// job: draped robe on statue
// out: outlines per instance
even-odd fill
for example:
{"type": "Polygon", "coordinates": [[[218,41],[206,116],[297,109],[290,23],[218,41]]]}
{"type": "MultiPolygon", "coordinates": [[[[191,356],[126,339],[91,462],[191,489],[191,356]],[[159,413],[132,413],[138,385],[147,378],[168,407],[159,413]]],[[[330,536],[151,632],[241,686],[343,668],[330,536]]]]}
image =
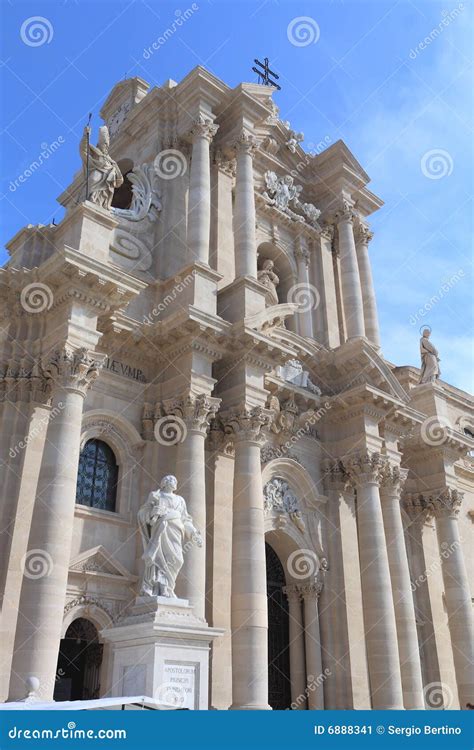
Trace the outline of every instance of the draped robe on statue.
{"type": "Polygon", "coordinates": [[[160,490],[150,493],[146,502],[139,511],[138,516],[139,526],[144,548],[143,559],[145,563],[145,569],[142,582],[142,593],[152,596],[160,596],[175,597],[174,589],[178,574],[184,562],[183,551],[183,540],[192,538],[197,532],[187,511],[185,501],[181,496],[160,490]]]}
{"type": "Polygon", "coordinates": [[[434,382],[439,377],[440,373],[438,351],[425,335],[420,340],[421,368],[420,383],[434,382]]]}

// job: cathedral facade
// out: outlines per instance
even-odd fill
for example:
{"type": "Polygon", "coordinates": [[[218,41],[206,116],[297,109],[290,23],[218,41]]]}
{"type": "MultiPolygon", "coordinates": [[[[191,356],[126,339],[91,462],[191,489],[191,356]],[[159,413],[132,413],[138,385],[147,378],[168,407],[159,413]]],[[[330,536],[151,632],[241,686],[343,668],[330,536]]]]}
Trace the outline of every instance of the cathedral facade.
{"type": "Polygon", "coordinates": [[[312,155],[302,150],[302,136],[279,118],[271,87],[243,83],[233,89],[200,66],[180,81],[153,88],[137,77],[115,85],[100,112],[105,124],[94,147],[87,129],[79,149],[84,165],[58,200],[66,212],[59,225],[26,226],[7,244],[11,258],[1,273],[2,563],[2,700],[59,700],[142,694],[163,699],[172,691],[187,708],[244,709],[380,709],[463,708],[473,700],[471,592],[467,573],[472,562],[473,478],[473,405],[470,396],[438,378],[436,349],[425,339],[423,368],[393,365],[384,358],[369,256],[370,217],[383,203],[367,186],[370,177],[341,140],[312,155]],[[172,496],[174,475],[178,501],[185,500],[188,528],[174,590],[143,560],[150,515],[138,513],[165,476],[172,496]]]}

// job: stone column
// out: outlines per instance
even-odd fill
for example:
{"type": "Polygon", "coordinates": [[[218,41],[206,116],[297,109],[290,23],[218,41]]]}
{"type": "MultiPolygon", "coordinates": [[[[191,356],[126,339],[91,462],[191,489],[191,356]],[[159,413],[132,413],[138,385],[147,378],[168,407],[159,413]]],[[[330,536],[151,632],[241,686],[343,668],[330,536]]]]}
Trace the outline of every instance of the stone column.
{"type": "Polygon", "coordinates": [[[262,427],[270,422],[266,412],[260,407],[242,407],[226,417],[226,431],[233,433],[235,452],[233,495],[232,567],[231,621],[232,629],[232,676],[233,702],[231,708],[248,710],[269,709],[268,698],[268,624],[263,493],[260,458],[261,436],[262,427]]]}
{"type": "Polygon", "coordinates": [[[179,575],[180,592],[194,608],[194,614],[200,618],[205,619],[206,583],[206,528],[205,441],[210,419],[216,414],[220,400],[203,395],[190,394],[182,399],[174,399],[163,402],[163,408],[166,414],[175,415],[177,420],[176,429],[182,437],[177,447],[177,455],[176,472],[179,485],[179,491],[186,501],[187,509],[193,520],[195,527],[202,535],[202,546],[200,547],[191,539],[184,544],[184,563],[179,575]]]}
{"type": "Polygon", "coordinates": [[[299,324],[299,333],[303,336],[313,338],[312,312],[316,301],[314,289],[310,283],[309,276],[310,253],[302,237],[297,237],[296,241],[295,256],[297,264],[299,294],[297,296],[302,302],[302,309],[298,316],[299,324]]]}
{"type": "Polygon", "coordinates": [[[53,354],[44,370],[53,383],[51,410],[37,488],[27,552],[22,562],[23,577],[10,685],[9,700],[17,700],[25,697],[25,679],[32,674],[40,680],[39,694],[43,700],[51,700],[53,695],[67,584],[73,528],[83,404],[87,390],[97,375],[99,364],[86,349],[73,350],[67,346],[53,354]]]}
{"type": "Polygon", "coordinates": [[[396,622],[404,705],[406,709],[424,710],[423,686],[420,657],[420,649],[418,639],[414,603],[401,510],[401,489],[406,479],[407,471],[387,464],[384,469],[380,490],[383,518],[390,571],[393,600],[396,622]]]}
{"type": "Polygon", "coordinates": [[[355,487],[357,494],[357,512],[363,605],[372,702],[373,709],[403,709],[403,698],[395,616],[391,585],[390,572],[379,491],[379,484],[384,463],[379,454],[362,453],[346,457],[343,461],[345,468],[355,487]]]}
{"type": "Polygon", "coordinates": [[[313,710],[324,710],[324,703],[323,672],[319,620],[318,601],[322,588],[322,582],[317,580],[300,585],[304,603],[304,622],[308,703],[308,709],[313,710]]]}
{"type": "Polygon", "coordinates": [[[344,210],[336,215],[340,260],[342,296],[343,307],[348,340],[365,336],[364,314],[361,287],[353,229],[353,213],[349,204],[344,204],[344,210]]]}
{"type": "Polygon", "coordinates": [[[257,277],[257,261],[255,227],[256,220],[255,209],[253,165],[253,156],[256,146],[255,140],[247,133],[243,133],[236,143],[236,177],[234,221],[236,277],[245,276],[257,277]]]}
{"type": "Polygon", "coordinates": [[[358,225],[356,233],[356,250],[362,296],[365,327],[365,335],[375,347],[380,348],[380,337],[378,317],[375,293],[368,249],[368,244],[374,234],[369,230],[368,226],[360,222],[358,225]]]}
{"type": "Polygon", "coordinates": [[[471,596],[459,531],[458,518],[463,494],[454,489],[447,488],[430,498],[429,506],[436,519],[436,527],[441,559],[445,598],[460,705],[461,709],[466,709],[467,703],[471,703],[474,694],[473,653],[473,622],[471,596]]]}
{"type": "Polygon", "coordinates": [[[195,260],[208,264],[209,260],[210,226],[211,196],[210,171],[210,158],[209,151],[210,143],[219,128],[209,120],[200,115],[190,132],[190,139],[192,143],[192,155],[190,172],[187,245],[195,260]]]}
{"type": "Polygon", "coordinates": [[[334,262],[332,248],[334,233],[334,225],[327,225],[322,229],[320,237],[321,263],[321,276],[320,285],[322,288],[318,290],[322,297],[321,303],[324,321],[325,331],[325,336],[321,342],[330,348],[334,348],[340,345],[339,319],[337,293],[336,288],[336,280],[334,270],[334,262]]]}
{"type": "Polygon", "coordinates": [[[295,584],[289,584],[284,589],[289,605],[289,640],[290,662],[291,694],[292,703],[294,709],[307,709],[307,701],[306,697],[307,691],[304,640],[303,618],[302,607],[302,599],[300,587],[295,584]]]}

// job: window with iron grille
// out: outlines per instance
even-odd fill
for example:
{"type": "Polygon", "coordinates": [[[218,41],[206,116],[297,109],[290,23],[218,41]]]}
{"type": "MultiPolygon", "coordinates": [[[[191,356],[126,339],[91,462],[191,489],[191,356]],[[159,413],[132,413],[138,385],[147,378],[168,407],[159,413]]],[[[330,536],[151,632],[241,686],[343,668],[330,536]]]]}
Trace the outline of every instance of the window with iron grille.
{"type": "Polygon", "coordinates": [[[110,511],[115,511],[117,491],[118,469],[115,454],[108,444],[100,440],[92,439],[87,441],[80,455],[76,494],[76,503],[93,508],[110,511]]]}

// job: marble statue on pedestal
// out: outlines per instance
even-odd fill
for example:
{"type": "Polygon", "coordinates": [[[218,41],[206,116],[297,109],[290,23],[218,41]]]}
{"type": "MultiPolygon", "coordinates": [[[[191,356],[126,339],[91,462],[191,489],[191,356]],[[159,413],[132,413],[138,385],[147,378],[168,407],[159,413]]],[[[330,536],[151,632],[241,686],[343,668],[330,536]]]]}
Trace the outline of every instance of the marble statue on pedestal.
{"type": "Polygon", "coordinates": [[[187,511],[185,500],[175,493],[177,486],[176,476],[168,475],[162,478],[159,489],[150,493],[147,500],[138,513],[138,522],[144,549],[143,558],[145,567],[141,582],[141,594],[156,597],[160,596],[175,598],[175,583],[184,561],[184,541],[188,540],[202,547],[202,539],[199,531],[195,528],[191,517],[187,511]]]}
{"type": "Polygon", "coordinates": [[[119,166],[111,157],[109,153],[109,132],[107,126],[99,127],[99,136],[97,146],[92,146],[89,142],[91,129],[86,125],[80,144],[80,153],[83,164],[84,175],[86,179],[88,170],[88,182],[86,199],[105,209],[110,209],[115,189],[123,185],[123,177],[119,166]]]}
{"type": "Polygon", "coordinates": [[[439,357],[437,349],[434,346],[429,340],[431,331],[427,328],[424,328],[420,343],[421,367],[420,384],[431,382],[435,382],[440,377],[439,357]]]}

